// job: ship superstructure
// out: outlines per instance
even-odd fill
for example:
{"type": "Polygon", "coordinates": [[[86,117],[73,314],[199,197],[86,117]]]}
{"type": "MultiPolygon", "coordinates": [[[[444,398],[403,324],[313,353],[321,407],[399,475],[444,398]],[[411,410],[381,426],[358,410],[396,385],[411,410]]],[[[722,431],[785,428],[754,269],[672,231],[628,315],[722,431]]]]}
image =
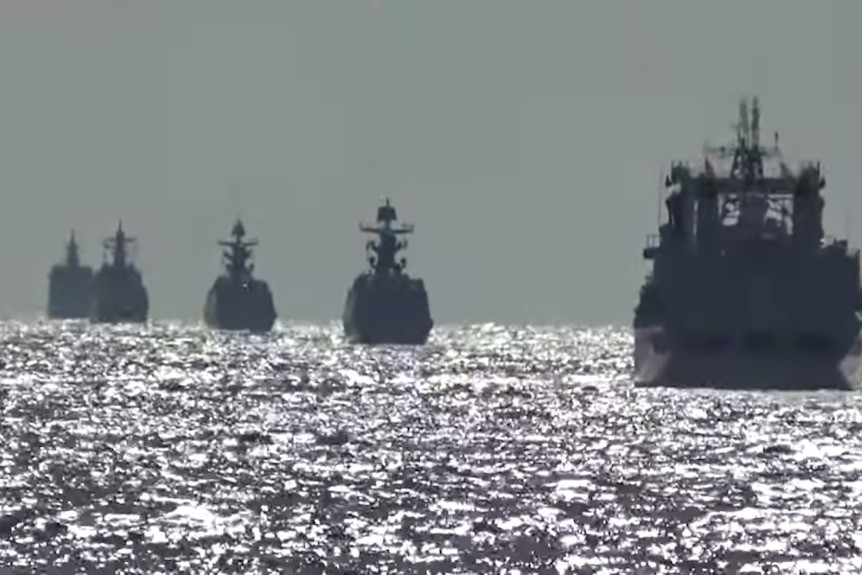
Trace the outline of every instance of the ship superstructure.
{"type": "Polygon", "coordinates": [[[130,248],[136,244],[136,239],[126,235],[121,220],[114,235],[104,240],[105,260],[95,276],[95,296],[91,318],[94,322],[115,323],[140,323],[147,321],[149,304],[148,295],[140,272],[133,262],[130,248]]]}
{"type": "Polygon", "coordinates": [[[246,231],[242,221],[238,219],[231,230],[232,240],[218,242],[220,246],[227,248],[223,252],[224,272],[214,282],[207,294],[204,309],[204,318],[207,325],[214,328],[229,330],[246,330],[263,332],[271,330],[276,319],[276,313],[272,294],[267,282],[253,277],[254,265],[251,261],[253,254],[252,248],[258,245],[258,241],[254,239],[245,240],[246,231]]]}
{"type": "Polygon", "coordinates": [[[859,376],[860,284],[859,252],[848,247],[847,241],[824,237],[823,218],[825,179],[819,162],[804,162],[794,171],[783,161],[776,132],[773,147],[760,142],[760,107],[757,98],[740,103],[735,142],[729,146],[705,147],[703,165],[695,168],[678,162],[672,165],[665,182],[668,221],[661,225],[658,236],[650,237],[642,256],[652,262],[652,270],[642,288],[634,319],[636,380],[641,384],[654,385],[797,389],[801,388],[853,388],[859,376]]]}
{"type": "Polygon", "coordinates": [[[385,203],[377,208],[376,226],[359,225],[360,231],[375,235],[378,239],[368,241],[366,245],[370,270],[356,277],[348,293],[343,315],[343,323],[346,337],[352,342],[378,344],[422,344],[426,342],[433,324],[426,290],[422,279],[412,278],[405,272],[407,262],[405,257],[398,258],[398,253],[407,248],[407,241],[400,238],[414,232],[412,225],[398,223],[396,210],[387,197],[385,203]]]}
{"type": "Polygon", "coordinates": [[[54,319],[74,319],[87,318],[91,312],[93,293],[93,272],[91,266],[81,265],[79,247],[73,229],[65,249],[65,258],[64,262],[52,266],[49,275],[49,287],[47,311],[48,317],[54,319]]]}

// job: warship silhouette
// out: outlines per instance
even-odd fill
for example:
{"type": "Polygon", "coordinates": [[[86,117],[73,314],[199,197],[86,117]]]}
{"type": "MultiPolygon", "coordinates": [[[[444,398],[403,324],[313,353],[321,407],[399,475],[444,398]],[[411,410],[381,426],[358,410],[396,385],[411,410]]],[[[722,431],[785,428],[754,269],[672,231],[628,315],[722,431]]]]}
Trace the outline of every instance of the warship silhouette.
{"type": "Polygon", "coordinates": [[[257,245],[257,240],[244,240],[246,232],[242,222],[238,219],[232,229],[233,241],[219,241],[218,244],[227,248],[223,253],[225,270],[214,282],[207,294],[204,309],[204,321],[209,327],[227,330],[245,330],[263,332],[271,330],[276,318],[276,313],[271,292],[267,282],[251,277],[255,266],[250,261],[252,254],[251,248],[257,245]]]}
{"type": "Polygon", "coordinates": [[[847,241],[824,237],[822,217],[824,180],[819,162],[805,162],[792,172],[782,160],[776,132],[774,146],[766,147],[760,144],[760,108],[757,99],[740,102],[735,144],[723,147],[705,147],[703,168],[693,169],[677,162],[666,176],[668,221],[659,227],[660,235],[648,238],[642,257],[652,262],[652,271],[643,284],[634,316],[635,350],[635,383],[648,386],[784,389],[856,389],[860,378],[860,312],[861,302],[859,250],[849,249],[847,241]]]}
{"type": "Polygon", "coordinates": [[[147,320],[149,307],[148,294],[139,271],[131,261],[129,247],[137,242],[134,238],[126,236],[120,219],[115,235],[105,240],[106,260],[94,277],[94,299],[91,320],[100,323],[141,323],[147,320]]]}
{"type": "Polygon", "coordinates": [[[52,319],[77,319],[89,317],[92,305],[93,289],[93,274],[92,267],[80,264],[79,249],[73,230],[66,246],[66,256],[64,262],[52,266],[49,275],[49,289],[47,311],[48,317],[52,319]]]}
{"type": "Polygon", "coordinates": [[[407,242],[397,238],[413,232],[413,225],[397,225],[397,212],[388,199],[377,209],[377,226],[359,225],[360,231],[377,235],[377,241],[372,240],[367,243],[366,250],[374,254],[369,256],[370,270],[357,276],[348,291],[342,319],[346,338],[353,343],[380,344],[422,344],[426,342],[433,324],[430,314],[428,297],[423,280],[409,277],[404,270],[406,266],[406,258],[396,261],[397,252],[406,248],[407,242]]]}

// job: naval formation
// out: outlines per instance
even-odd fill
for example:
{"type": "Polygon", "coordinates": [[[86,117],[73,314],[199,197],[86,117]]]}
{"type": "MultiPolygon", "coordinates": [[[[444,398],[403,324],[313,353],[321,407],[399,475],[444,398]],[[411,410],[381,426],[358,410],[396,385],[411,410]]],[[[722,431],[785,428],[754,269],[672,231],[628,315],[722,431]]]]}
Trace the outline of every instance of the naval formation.
{"type": "MultiPolygon", "coordinates": [[[[387,198],[377,211],[376,226],[360,224],[360,231],[376,236],[366,244],[370,270],[357,276],[348,291],[343,313],[344,332],[348,340],[355,343],[424,345],[433,325],[427,293],[422,279],[410,277],[405,271],[407,260],[398,254],[406,249],[407,242],[401,238],[413,232],[413,225],[399,224],[396,210],[387,198]]],[[[49,274],[48,317],[52,319],[89,319],[95,323],[142,323],[148,321],[149,297],[141,272],[134,263],[135,238],[127,236],[120,221],[114,235],[104,240],[105,260],[97,273],[81,262],[78,244],[73,231],[66,247],[65,261],[53,266],[49,274]]],[[[221,241],[224,268],[205,295],[203,318],[207,326],[216,329],[236,331],[267,332],[273,328],[277,317],[273,295],[267,281],[254,276],[253,249],[259,242],[255,239],[246,239],[245,225],[238,219],[231,230],[232,240],[221,241]]]]}
{"type": "MultiPolygon", "coordinates": [[[[862,298],[859,251],[824,235],[823,218],[825,179],[819,162],[806,162],[792,170],[782,158],[776,132],[773,146],[761,143],[759,101],[741,101],[734,141],[722,147],[705,148],[702,165],[672,164],[665,181],[666,220],[648,240],[642,256],[651,263],[634,311],[634,374],[637,385],[652,386],[806,389],[817,388],[856,389],[862,379],[862,298]]],[[[377,210],[376,225],[360,225],[360,230],[375,237],[367,243],[369,269],[358,275],[348,289],[342,317],[345,338],[351,343],[424,345],[434,325],[424,281],[406,274],[406,258],[400,256],[414,227],[398,223],[397,212],[387,199],[377,210]]],[[[106,259],[98,271],[82,264],[74,232],[69,239],[64,262],[51,268],[47,311],[50,318],[88,318],[95,323],[146,322],[149,308],[148,293],[131,253],[136,241],[125,234],[121,221],[113,236],[105,240],[106,259]]],[[[276,312],[269,284],[253,275],[252,250],[258,241],[245,239],[245,227],[237,220],[229,241],[221,241],[225,267],[206,294],[203,315],[206,325],[216,329],[268,332],[276,321],[276,312]]]]}

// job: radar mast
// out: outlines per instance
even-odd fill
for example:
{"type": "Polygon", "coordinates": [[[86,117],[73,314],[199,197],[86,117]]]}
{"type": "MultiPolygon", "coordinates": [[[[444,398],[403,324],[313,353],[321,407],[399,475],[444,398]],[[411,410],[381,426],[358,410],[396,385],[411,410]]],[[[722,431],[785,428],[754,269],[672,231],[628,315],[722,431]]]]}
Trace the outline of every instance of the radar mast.
{"type": "Polygon", "coordinates": [[[71,229],[70,238],[66,246],[66,267],[75,268],[80,266],[80,261],[79,246],[76,240],[75,231],[71,229]]]}
{"type": "Polygon", "coordinates": [[[104,240],[104,245],[106,252],[110,253],[113,267],[123,268],[130,264],[129,247],[136,244],[136,238],[127,236],[123,229],[122,218],[118,223],[118,227],[113,237],[108,238],[104,240]]]}
{"type": "Polygon", "coordinates": [[[401,274],[406,267],[406,258],[402,257],[400,261],[396,261],[397,253],[407,247],[407,240],[397,240],[398,236],[413,233],[414,228],[411,224],[397,224],[397,210],[390,204],[390,199],[386,196],[382,205],[377,208],[377,226],[368,226],[360,223],[360,231],[378,236],[377,241],[371,240],[366,244],[366,251],[375,253],[367,258],[375,275],[384,275],[388,273],[401,274]]]}
{"type": "Polygon", "coordinates": [[[219,240],[218,245],[228,248],[222,252],[226,273],[229,278],[245,281],[250,279],[255,265],[251,261],[253,254],[252,248],[258,244],[258,240],[254,239],[245,240],[246,232],[242,221],[238,218],[231,231],[232,240],[219,240]]]}

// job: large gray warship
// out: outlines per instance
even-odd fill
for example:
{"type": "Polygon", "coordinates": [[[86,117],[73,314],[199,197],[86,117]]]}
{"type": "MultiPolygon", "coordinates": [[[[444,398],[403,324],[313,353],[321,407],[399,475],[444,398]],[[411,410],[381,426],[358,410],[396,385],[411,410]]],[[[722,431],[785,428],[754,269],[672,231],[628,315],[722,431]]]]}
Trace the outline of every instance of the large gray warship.
{"type": "Polygon", "coordinates": [[[397,212],[388,199],[377,209],[377,226],[360,225],[360,231],[378,236],[378,241],[371,240],[366,245],[366,250],[374,253],[369,255],[370,270],[357,276],[348,292],[342,319],[345,335],[350,342],[372,344],[407,344],[420,345],[426,342],[433,325],[427,293],[422,279],[412,278],[405,272],[406,258],[396,261],[397,252],[406,248],[407,242],[397,238],[413,232],[413,225],[397,225],[397,212]]]}
{"type": "Polygon", "coordinates": [[[78,244],[73,230],[66,246],[66,254],[65,261],[52,266],[49,275],[49,287],[47,311],[48,317],[52,319],[79,319],[89,317],[92,305],[93,287],[93,272],[91,267],[81,264],[78,244]]]}
{"type": "Polygon", "coordinates": [[[227,330],[246,330],[258,332],[265,332],[271,330],[276,319],[276,314],[272,294],[267,282],[253,277],[254,264],[250,262],[252,255],[251,248],[257,245],[257,240],[244,240],[246,232],[241,220],[237,220],[232,230],[233,241],[219,241],[219,245],[227,248],[223,253],[225,264],[225,272],[217,277],[207,294],[204,309],[204,321],[209,327],[227,330]]]}
{"type": "Polygon", "coordinates": [[[744,99],[740,104],[735,144],[722,147],[706,147],[702,169],[675,162],[666,178],[668,221],[659,227],[660,235],[649,238],[642,257],[652,262],[652,271],[643,284],[634,317],[635,347],[635,383],[648,386],[783,389],[856,389],[860,378],[860,310],[862,306],[859,251],[848,248],[848,242],[825,237],[822,220],[824,179],[819,162],[805,162],[792,172],[781,158],[777,132],[774,147],[760,144],[760,108],[755,97],[750,106],[744,99]]]}
{"type": "Polygon", "coordinates": [[[142,323],[147,321],[149,304],[148,294],[143,282],[141,273],[130,259],[129,247],[135,244],[136,239],[126,236],[120,221],[114,236],[105,240],[106,260],[96,274],[94,280],[94,299],[91,320],[98,323],[142,323]]]}

